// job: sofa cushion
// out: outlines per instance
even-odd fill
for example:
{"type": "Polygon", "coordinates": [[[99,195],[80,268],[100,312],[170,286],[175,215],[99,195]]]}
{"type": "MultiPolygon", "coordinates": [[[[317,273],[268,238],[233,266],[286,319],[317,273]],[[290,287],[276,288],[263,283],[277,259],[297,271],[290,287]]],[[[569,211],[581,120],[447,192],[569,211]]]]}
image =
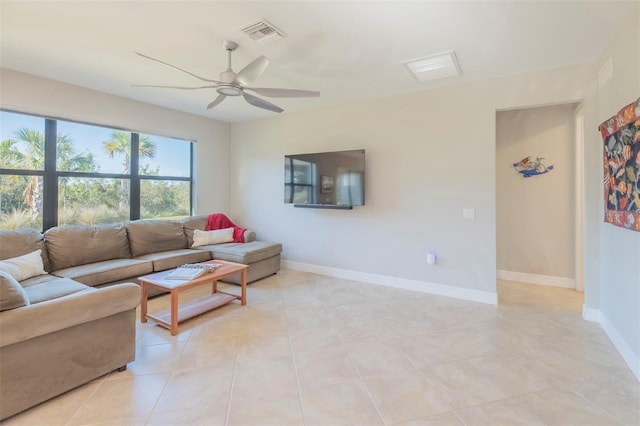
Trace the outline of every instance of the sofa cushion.
{"type": "Polygon", "coordinates": [[[44,236],[52,271],[114,259],[131,258],[126,230],[124,226],[120,224],[94,226],[88,225],[81,225],[54,227],[46,231],[44,236]]]}
{"type": "Polygon", "coordinates": [[[29,299],[23,287],[19,284],[17,280],[10,275],[4,272],[0,272],[0,311],[3,311],[29,305],[30,303],[29,299]]]}
{"type": "Polygon", "coordinates": [[[196,229],[204,231],[207,221],[209,215],[200,215],[186,218],[181,221],[184,229],[184,233],[187,239],[188,243],[188,247],[191,247],[193,243],[193,237],[195,228],[196,229]]]}
{"type": "Polygon", "coordinates": [[[51,273],[58,276],[75,280],[90,286],[95,286],[144,275],[153,272],[153,264],[150,260],[127,259],[114,259],[85,265],[82,265],[55,271],[51,273]]]}
{"type": "Polygon", "coordinates": [[[182,223],[178,221],[160,220],[141,220],[130,222],[126,224],[131,252],[133,257],[138,257],[142,255],[164,251],[182,249],[187,248],[187,239],[183,231],[182,223]]]}
{"type": "Polygon", "coordinates": [[[84,291],[89,291],[93,289],[85,285],[70,279],[62,278],[56,278],[25,287],[24,289],[31,303],[34,304],[62,297],[71,294],[84,291]]]}
{"type": "Polygon", "coordinates": [[[232,242],[234,239],[234,228],[230,228],[218,229],[220,230],[203,231],[196,229],[193,232],[193,243],[190,247],[196,247],[206,245],[218,244],[232,242]]]}
{"type": "Polygon", "coordinates": [[[0,271],[4,272],[12,276],[15,280],[20,281],[36,276],[41,275],[45,273],[41,254],[42,250],[38,249],[37,251],[13,258],[2,260],[0,262],[0,271]]]}
{"type": "MultiPolygon", "coordinates": [[[[208,215],[201,215],[199,216],[194,216],[186,218],[181,221],[184,229],[184,233],[187,239],[188,247],[192,247],[194,240],[194,233],[195,229],[204,231],[207,223],[208,215]]],[[[245,243],[251,242],[256,239],[256,234],[254,231],[246,229],[244,235],[245,243]]]]}
{"type": "Polygon", "coordinates": [[[278,243],[273,243],[262,241],[253,241],[246,243],[230,243],[224,244],[203,246],[197,247],[197,249],[210,251],[215,259],[230,261],[245,264],[249,264],[278,255],[282,250],[282,245],[278,243]]]}
{"type": "Polygon", "coordinates": [[[16,230],[0,230],[0,260],[5,259],[12,258],[33,252],[39,249],[43,251],[41,253],[45,271],[51,271],[44,243],[44,235],[36,230],[23,228],[16,230]]]}
{"type": "Polygon", "coordinates": [[[179,250],[175,250],[153,253],[137,257],[136,259],[143,260],[148,260],[153,262],[153,271],[161,271],[177,267],[186,263],[193,263],[204,262],[212,259],[212,254],[208,251],[204,251],[188,249],[183,249],[179,250]]]}
{"type": "Polygon", "coordinates": [[[50,274],[46,273],[46,274],[41,275],[30,278],[20,282],[21,286],[25,288],[29,287],[30,286],[40,284],[49,281],[60,279],[60,277],[50,274]]]}

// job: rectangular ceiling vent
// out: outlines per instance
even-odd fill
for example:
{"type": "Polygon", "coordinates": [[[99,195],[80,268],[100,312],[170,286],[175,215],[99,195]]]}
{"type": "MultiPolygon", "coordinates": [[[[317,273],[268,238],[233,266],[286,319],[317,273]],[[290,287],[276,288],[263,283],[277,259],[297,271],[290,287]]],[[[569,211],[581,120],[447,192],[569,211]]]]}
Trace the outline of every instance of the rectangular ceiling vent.
{"type": "Polygon", "coordinates": [[[450,51],[418,59],[405,62],[405,65],[416,79],[421,82],[462,75],[454,50],[450,51]]]}
{"type": "Polygon", "coordinates": [[[284,32],[279,29],[264,19],[261,19],[249,25],[248,25],[240,30],[245,33],[252,39],[260,44],[264,44],[279,40],[285,36],[284,32]]]}

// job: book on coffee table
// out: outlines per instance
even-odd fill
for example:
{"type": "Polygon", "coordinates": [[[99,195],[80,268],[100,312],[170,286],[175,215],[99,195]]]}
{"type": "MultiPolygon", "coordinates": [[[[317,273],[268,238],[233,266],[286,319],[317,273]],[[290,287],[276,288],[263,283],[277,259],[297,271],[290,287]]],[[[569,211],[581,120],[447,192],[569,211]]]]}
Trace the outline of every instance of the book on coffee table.
{"type": "Polygon", "coordinates": [[[165,276],[165,279],[186,280],[191,280],[204,274],[209,272],[213,272],[214,269],[220,265],[217,264],[186,264],[179,267],[175,270],[165,276]]]}
{"type": "Polygon", "coordinates": [[[195,278],[207,272],[207,271],[203,269],[187,268],[180,267],[165,276],[165,279],[186,280],[190,280],[195,278]]]}

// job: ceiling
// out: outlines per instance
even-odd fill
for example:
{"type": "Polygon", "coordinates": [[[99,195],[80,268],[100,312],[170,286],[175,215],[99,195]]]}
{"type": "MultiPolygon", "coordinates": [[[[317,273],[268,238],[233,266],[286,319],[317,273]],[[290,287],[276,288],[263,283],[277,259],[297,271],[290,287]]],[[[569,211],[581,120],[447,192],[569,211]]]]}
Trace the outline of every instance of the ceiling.
{"type": "Polygon", "coordinates": [[[284,114],[424,90],[439,86],[593,62],[608,44],[636,1],[352,1],[61,1],[0,1],[0,63],[2,67],[174,109],[230,122],[272,117],[277,114],[248,105],[241,97],[229,98],[211,111],[205,108],[216,96],[213,88],[191,91],[131,87],[135,84],[199,86],[202,82],[186,74],[135,55],[137,51],[183,68],[195,74],[214,79],[226,68],[226,54],[221,45],[222,40],[232,40],[241,45],[233,55],[233,69],[237,72],[257,56],[264,55],[272,62],[253,86],[319,90],[320,98],[264,98],[286,109],[284,114]],[[454,49],[464,76],[419,84],[405,67],[402,62],[454,49]],[[262,17],[285,32],[285,39],[262,45],[251,39],[239,29],[262,17]]]}

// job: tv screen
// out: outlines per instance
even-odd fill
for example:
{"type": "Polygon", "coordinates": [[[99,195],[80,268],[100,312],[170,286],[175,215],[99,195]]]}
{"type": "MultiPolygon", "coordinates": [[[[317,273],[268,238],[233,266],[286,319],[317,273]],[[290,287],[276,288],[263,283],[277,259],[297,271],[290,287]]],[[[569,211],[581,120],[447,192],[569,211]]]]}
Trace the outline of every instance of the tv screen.
{"type": "Polygon", "coordinates": [[[365,202],[365,149],[354,150],[290,155],[285,155],[284,174],[284,202],[304,206],[363,206],[365,202]]]}

